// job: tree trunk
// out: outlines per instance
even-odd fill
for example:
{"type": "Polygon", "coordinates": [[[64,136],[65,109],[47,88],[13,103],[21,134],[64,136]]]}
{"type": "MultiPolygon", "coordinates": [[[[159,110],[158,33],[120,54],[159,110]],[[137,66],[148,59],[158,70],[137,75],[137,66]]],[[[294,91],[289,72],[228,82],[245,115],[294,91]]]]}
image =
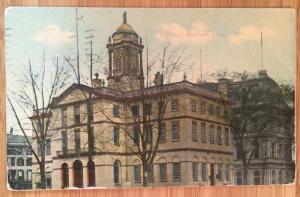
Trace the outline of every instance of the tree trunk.
{"type": "Polygon", "coordinates": [[[94,155],[94,138],[92,126],[91,127],[92,122],[92,118],[93,114],[91,113],[93,113],[91,107],[92,109],[92,106],[91,95],[87,103],[87,119],[88,117],[87,122],[88,139],[88,160],[92,160],[92,156],[94,155]]]}
{"type": "Polygon", "coordinates": [[[46,160],[42,159],[39,166],[40,166],[40,177],[41,189],[46,189],[46,176],[45,165],[45,161],[46,160]]]}
{"type": "Polygon", "coordinates": [[[143,170],[142,168],[142,185],[143,187],[147,187],[148,184],[147,180],[148,182],[147,178],[146,173],[147,175],[147,166],[146,162],[141,162],[143,163],[142,166],[143,170]]]}
{"type": "Polygon", "coordinates": [[[244,161],[243,164],[243,184],[246,185],[248,184],[248,167],[246,163],[244,161]]]}

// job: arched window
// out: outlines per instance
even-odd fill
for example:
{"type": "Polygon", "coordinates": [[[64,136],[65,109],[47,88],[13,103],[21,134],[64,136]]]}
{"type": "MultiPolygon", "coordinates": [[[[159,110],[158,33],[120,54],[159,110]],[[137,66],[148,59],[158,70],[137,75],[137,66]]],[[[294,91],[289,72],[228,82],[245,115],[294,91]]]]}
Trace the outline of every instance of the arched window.
{"type": "Polygon", "coordinates": [[[17,165],[20,166],[24,166],[24,159],[22,158],[18,158],[17,161],[17,165]]]}
{"type": "Polygon", "coordinates": [[[74,179],[73,184],[74,182],[73,186],[76,187],[82,188],[83,186],[83,166],[81,161],[77,160],[76,160],[73,165],[73,175],[74,179]]]}
{"type": "Polygon", "coordinates": [[[114,184],[120,184],[120,161],[116,160],[114,163],[113,168],[113,176],[114,184]]]}
{"type": "Polygon", "coordinates": [[[31,166],[32,164],[32,158],[27,158],[26,163],[27,166],[31,166]]]}
{"type": "Polygon", "coordinates": [[[69,169],[68,164],[64,163],[61,168],[62,170],[62,188],[68,188],[69,186],[69,169]]]}
{"type": "Polygon", "coordinates": [[[95,186],[95,165],[94,161],[90,160],[87,165],[88,169],[87,167],[88,171],[88,187],[92,187],[95,186]]]}

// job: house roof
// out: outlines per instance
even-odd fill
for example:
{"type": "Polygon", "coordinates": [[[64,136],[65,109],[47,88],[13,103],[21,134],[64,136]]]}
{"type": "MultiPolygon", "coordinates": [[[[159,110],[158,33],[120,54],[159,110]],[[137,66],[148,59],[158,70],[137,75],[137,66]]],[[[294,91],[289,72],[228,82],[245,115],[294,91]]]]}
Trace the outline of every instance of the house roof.
{"type": "MultiPolygon", "coordinates": [[[[160,86],[152,86],[145,89],[144,94],[148,96],[154,96],[159,94],[161,90],[168,93],[175,94],[179,93],[186,92],[199,95],[213,99],[220,99],[220,95],[215,88],[209,88],[200,84],[190,82],[186,80],[182,81],[163,85],[162,89],[160,89],[160,86]]],[[[86,85],[80,84],[73,84],[59,95],[53,99],[52,105],[59,104],[60,101],[74,90],[78,89],[87,92],[92,91],[93,95],[93,98],[105,98],[114,100],[131,99],[137,99],[141,96],[142,92],[141,90],[131,91],[125,92],[121,92],[115,89],[111,89],[107,87],[95,88],[90,87],[86,85]]]]}
{"type": "MultiPolygon", "coordinates": [[[[7,144],[17,144],[15,143],[22,144],[27,143],[26,138],[22,135],[15,135],[7,134],[7,144]]],[[[28,137],[30,142],[31,142],[31,137],[28,137]]]]}

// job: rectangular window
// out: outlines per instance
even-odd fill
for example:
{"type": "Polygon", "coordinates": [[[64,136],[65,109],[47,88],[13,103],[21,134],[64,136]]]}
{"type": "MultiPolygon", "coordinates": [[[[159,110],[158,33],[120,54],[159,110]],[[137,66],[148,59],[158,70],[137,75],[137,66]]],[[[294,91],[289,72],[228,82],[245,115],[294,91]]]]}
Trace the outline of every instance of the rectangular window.
{"type": "Polygon", "coordinates": [[[37,155],[40,156],[42,155],[42,152],[40,144],[38,142],[37,147],[37,155]]]}
{"type": "Polygon", "coordinates": [[[274,159],[275,159],[276,155],[276,143],[273,142],[271,146],[271,158],[274,159]]]}
{"type": "Polygon", "coordinates": [[[159,141],[160,143],[164,143],[166,140],[166,124],[165,123],[161,123],[160,127],[158,133],[159,131],[159,135],[158,138],[159,136],[159,141]]]}
{"type": "Polygon", "coordinates": [[[230,169],[229,164],[226,164],[225,171],[225,176],[227,181],[230,181],[230,175],[229,172],[230,174],[230,169]]]}
{"type": "Polygon", "coordinates": [[[216,116],[220,118],[221,116],[221,108],[218,106],[216,106],[216,116]]]}
{"type": "Polygon", "coordinates": [[[80,122],[80,105],[78,104],[76,105],[74,105],[74,124],[79,124],[80,122]]]}
{"type": "Polygon", "coordinates": [[[223,111],[224,117],[225,118],[223,119],[228,120],[229,116],[229,111],[228,107],[224,107],[224,113],[223,111]]]}
{"type": "Polygon", "coordinates": [[[208,111],[208,112],[210,116],[214,116],[214,108],[213,104],[209,104],[208,111]]]}
{"type": "Polygon", "coordinates": [[[177,162],[175,163],[172,164],[173,169],[172,167],[173,173],[172,171],[173,179],[174,182],[182,180],[181,179],[181,172],[180,163],[177,162]]]}
{"type": "Polygon", "coordinates": [[[10,180],[15,180],[16,178],[16,170],[10,170],[10,180]]]}
{"type": "Polygon", "coordinates": [[[26,151],[26,155],[32,155],[32,152],[30,148],[29,147],[26,151]]]}
{"type": "Polygon", "coordinates": [[[202,143],[206,143],[206,124],[205,123],[201,123],[201,141],[202,143]]]}
{"type": "Polygon", "coordinates": [[[193,181],[198,181],[198,169],[197,162],[193,162],[192,165],[192,171],[193,181]]]}
{"type": "Polygon", "coordinates": [[[139,138],[138,130],[138,126],[134,126],[132,130],[132,136],[133,144],[136,145],[138,144],[139,138]]]}
{"type": "Polygon", "coordinates": [[[24,171],[22,170],[18,170],[18,179],[19,181],[23,181],[24,179],[24,171]]]}
{"type": "Polygon", "coordinates": [[[198,141],[197,134],[197,122],[196,121],[192,121],[192,140],[193,142],[197,142],[198,141]]]}
{"type": "Polygon", "coordinates": [[[145,130],[146,138],[146,142],[147,144],[151,144],[152,142],[153,135],[152,134],[152,126],[150,125],[145,125],[145,130]]]}
{"type": "Polygon", "coordinates": [[[131,106],[131,111],[133,116],[139,116],[139,105],[135,105],[131,106]]]}
{"type": "Polygon", "coordinates": [[[51,155],[51,141],[52,140],[48,139],[46,141],[46,155],[51,155]]]}
{"type": "Polygon", "coordinates": [[[113,115],[114,117],[118,117],[120,112],[119,110],[119,106],[117,105],[113,105],[113,115]]]}
{"type": "Polygon", "coordinates": [[[63,107],[65,108],[62,108],[61,112],[62,116],[62,127],[66,127],[67,125],[67,107],[63,107]]]}
{"type": "Polygon", "coordinates": [[[95,121],[94,120],[94,107],[92,103],[90,106],[90,113],[88,115],[91,122],[95,121]]]}
{"type": "Polygon", "coordinates": [[[147,170],[148,174],[147,178],[148,182],[153,182],[154,181],[153,166],[154,165],[149,165],[147,170]]]}
{"type": "Polygon", "coordinates": [[[133,165],[134,177],[134,182],[136,183],[140,183],[141,181],[141,166],[139,165],[135,165],[134,167],[133,165]]]}
{"type": "Polygon", "coordinates": [[[229,145],[229,129],[227,128],[225,128],[224,135],[224,141],[225,145],[229,145]]]}
{"type": "Polygon", "coordinates": [[[222,134],[221,127],[217,127],[217,141],[218,145],[222,145],[222,134]]]}
{"type": "Polygon", "coordinates": [[[254,180],[253,181],[254,185],[260,185],[261,184],[260,177],[261,179],[260,171],[254,171],[253,175],[254,173],[253,178],[254,180]]]}
{"type": "Polygon", "coordinates": [[[162,182],[166,182],[167,180],[167,164],[165,163],[160,163],[159,166],[159,173],[160,181],[162,182]]]}
{"type": "Polygon", "coordinates": [[[222,180],[222,164],[219,163],[217,166],[218,166],[218,172],[217,176],[220,181],[222,180]]]}
{"type": "Polygon", "coordinates": [[[34,129],[37,133],[41,133],[42,130],[41,125],[41,123],[40,125],[38,121],[35,125],[34,123],[34,129]]]}
{"type": "Polygon", "coordinates": [[[172,99],[171,102],[171,111],[173,112],[177,112],[179,109],[179,99],[172,99]]]}
{"type": "Polygon", "coordinates": [[[67,154],[68,150],[68,144],[67,131],[62,131],[61,135],[62,133],[62,141],[61,139],[62,145],[62,150],[63,154],[67,154]]]}
{"type": "Polygon", "coordinates": [[[117,145],[118,147],[119,143],[119,127],[114,126],[113,129],[113,139],[114,145],[117,145]]]}
{"type": "Polygon", "coordinates": [[[15,157],[11,157],[10,160],[10,162],[11,166],[15,166],[15,157]]]}
{"type": "Polygon", "coordinates": [[[75,142],[74,140],[75,144],[75,151],[76,153],[80,152],[81,144],[81,142],[80,129],[78,128],[74,130],[74,138],[75,142]]]}
{"type": "Polygon", "coordinates": [[[95,138],[94,133],[94,129],[93,125],[90,129],[91,135],[92,136],[90,141],[90,145],[93,152],[95,147],[94,144],[94,140],[95,138]]]}
{"type": "Polygon", "coordinates": [[[210,128],[209,134],[210,144],[214,144],[215,143],[214,140],[215,140],[214,137],[215,139],[214,134],[214,126],[212,125],[211,124],[209,128],[210,128]]]}
{"type": "Polygon", "coordinates": [[[173,121],[172,124],[172,141],[180,141],[180,125],[179,121],[173,121]]]}
{"type": "Polygon", "coordinates": [[[201,114],[205,114],[206,112],[206,105],[205,101],[202,101],[200,104],[200,110],[201,114]]]}
{"type": "Polygon", "coordinates": [[[32,172],[33,171],[29,170],[27,172],[27,180],[30,181],[32,180],[32,172]]]}
{"type": "Polygon", "coordinates": [[[151,107],[152,109],[151,104],[147,103],[145,104],[144,105],[144,111],[145,115],[150,115],[151,113],[151,107]]]}
{"type": "Polygon", "coordinates": [[[207,164],[203,162],[201,166],[201,170],[202,180],[205,181],[207,180],[207,169],[206,168],[207,164]]]}
{"type": "Polygon", "coordinates": [[[191,99],[191,110],[192,112],[196,112],[196,100],[195,99],[191,99]]]}
{"type": "Polygon", "coordinates": [[[237,160],[240,160],[242,156],[241,150],[240,149],[236,149],[237,160]]]}

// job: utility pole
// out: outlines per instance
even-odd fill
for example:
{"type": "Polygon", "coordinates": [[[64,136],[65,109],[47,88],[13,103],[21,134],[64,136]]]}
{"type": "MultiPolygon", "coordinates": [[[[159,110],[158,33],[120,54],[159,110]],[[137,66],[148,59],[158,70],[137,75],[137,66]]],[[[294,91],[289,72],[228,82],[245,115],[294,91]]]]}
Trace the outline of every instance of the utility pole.
{"type": "Polygon", "coordinates": [[[202,52],[200,48],[200,79],[201,83],[203,80],[203,76],[202,63],[202,52]]]}
{"type": "Polygon", "coordinates": [[[76,7],[75,11],[76,17],[75,21],[76,23],[76,58],[77,74],[78,84],[80,84],[80,76],[79,61],[80,63],[79,58],[79,41],[77,40],[79,40],[78,36],[79,38],[78,25],[78,20],[81,20],[83,18],[83,14],[82,16],[78,18],[78,10],[76,7]]]}
{"type": "Polygon", "coordinates": [[[148,87],[149,73],[149,58],[148,47],[149,49],[148,44],[148,40],[146,37],[146,42],[147,46],[146,51],[146,57],[147,55],[146,60],[147,62],[146,65],[147,63],[146,67],[147,65],[146,72],[147,87],[148,87]]]}
{"type": "Polygon", "coordinates": [[[89,29],[84,32],[91,34],[89,36],[88,34],[85,38],[85,39],[89,40],[85,43],[90,45],[89,46],[90,49],[85,49],[88,50],[90,51],[90,54],[88,54],[90,58],[90,67],[89,65],[90,71],[90,81],[92,84],[93,74],[93,67],[94,61],[93,57],[94,59],[93,52],[93,42],[94,34],[93,36],[94,29],[89,29]]]}
{"type": "Polygon", "coordinates": [[[263,60],[263,34],[261,31],[261,39],[259,40],[261,40],[260,44],[261,54],[261,69],[263,70],[264,69],[263,60]]]}

